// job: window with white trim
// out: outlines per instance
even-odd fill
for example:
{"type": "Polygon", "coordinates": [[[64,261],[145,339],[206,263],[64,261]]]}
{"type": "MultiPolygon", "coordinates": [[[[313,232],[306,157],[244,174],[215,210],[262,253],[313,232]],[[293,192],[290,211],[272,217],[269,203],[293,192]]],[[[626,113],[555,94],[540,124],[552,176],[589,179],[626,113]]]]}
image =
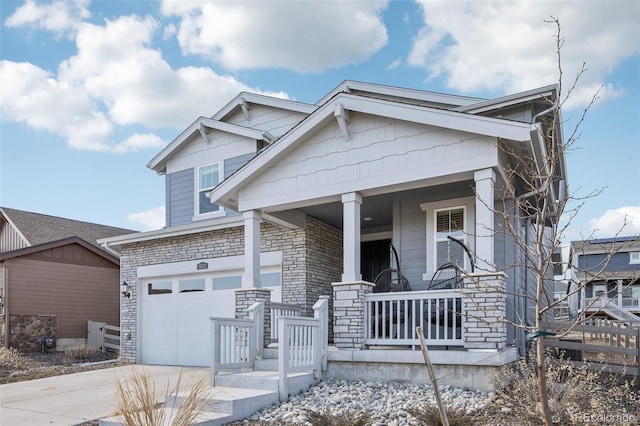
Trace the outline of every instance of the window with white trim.
{"type": "Polygon", "coordinates": [[[431,280],[438,267],[449,262],[454,262],[466,270],[470,267],[469,259],[462,246],[446,237],[453,237],[472,250],[475,244],[474,233],[475,204],[476,199],[472,196],[454,199],[429,202],[419,204],[421,210],[425,212],[426,224],[426,248],[425,271],[422,279],[426,281],[431,280]]]}
{"type": "Polygon", "coordinates": [[[221,182],[221,168],[220,163],[214,163],[197,168],[197,184],[196,209],[197,215],[204,215],[213,214],[221,212],[221,207],[211,201],[210,197],[211,191],[221,182]]]}
{"type": "Polygon", "coordinates": [[[446,263],[453,263],[459,265],[464,266],[464,250],[462,246],[451,240],[447,237],[452,237],[464,243],[465,239],[465,207],[454,207],[456,208],[444,209],[435,211],[435,240],[436,268],[446,263]]]}
{"type": "Polygon", "coordinates": [[[640,264],[640,252],[630,252],[630,264],[640,264]]]}

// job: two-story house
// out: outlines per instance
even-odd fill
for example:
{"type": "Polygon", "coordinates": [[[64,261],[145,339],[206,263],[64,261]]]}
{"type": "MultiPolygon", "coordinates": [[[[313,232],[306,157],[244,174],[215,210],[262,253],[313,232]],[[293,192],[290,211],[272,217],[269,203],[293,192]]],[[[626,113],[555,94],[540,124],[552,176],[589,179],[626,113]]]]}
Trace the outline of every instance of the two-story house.
{"type": "Polygon", "coordinates": [[[636,236],[620,237],[571,242],[571,289],[575,294],[570,298],[573,314],[596,315],[612,319],[640,323],[640,237],[636,236]]]}
{"type": "MultiPolygon", "coordinates": [[[[545,115],[551,114],[558,95],[556,85],[489,100],[350,81],[346,81],[312,105],[243,92],[210,118],[200,117],[148,163],[148,167],[166,179],[166,227],[159,230],[105,239],[100,242],[121,249],[121,279],[127,290],[121,302],[122,356],[131,361],[154,364],[210,365],[209,317],[243,317],[249,301],[260,300],[299,305],[307,316],[320,296],[330,296],[329,339],[337,349],[329,359],[334,375],[358,374],[354,363],[422,364],[412,328],[422,322],[429,345],[439,350],[433,354],[435,363],[493,368],[516,358],[516,344],[525,341],[513,323],[532,324],[525,295],[533,293],[526,271],[516,267],[520,247],[503,230],[506,215],[519,232],[532,225],[520,217],[515,198],[533,195],[512,171],[521,163],[535,162],[549,148],[545,115]],[[434,272],[448,262],[467,275],[465,286],[433,290],[434,272]],[[377,275],[389,268],[400,270],[406,284],[400,292],[380,295],[374,285],[377,275]],[[481,298],[467,304],[463,291],[474,293],[471,277],[487,284],[481,298]],[[452,314],[434,319],[436,310],[443,308],[452,314]],[[374,351],[382,345],[391,351],[374,351]],[[398,257],[390,255],[390,243],[398,257]]],[[[559,155],[556,172],[543,183],[561,194],[567,181],[563,155],[559,155]]],[[[555,137],[562,143],[562,128],[557,128],[555,137]]]]}

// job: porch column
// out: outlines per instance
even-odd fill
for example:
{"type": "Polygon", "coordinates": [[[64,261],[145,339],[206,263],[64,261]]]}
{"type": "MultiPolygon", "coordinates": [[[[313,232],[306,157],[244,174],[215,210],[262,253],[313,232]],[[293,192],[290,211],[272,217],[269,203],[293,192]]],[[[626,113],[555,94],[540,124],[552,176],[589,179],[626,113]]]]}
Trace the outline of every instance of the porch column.
{"type": "Polygon", "coordinates": [[[242,280],[242,288],[261,288],[260,275],[260,225],[261,215],[259,211],[253,210],[243,212],[245,245],[244,248],[244,272],[242,280]]]}
{"type": "Polygon", "coordinates": [[[623,305],[623,281],[619,279],[618,281],[617,279],[617,303],[619,307],[622,307],[623,305]]]}
{"type": "Polygon", "coordinates": [[[362,279],[360,264],[360,245],[361,241],[360,211],[362,200],[362,196],[356,192],[342,194],[343,212],[343,242],[344,264],[342,278],[342,282],[356,282],[362,279]]]}
{"type": "Polygon", "coordinates": [[[476,258],[476,266],[478,270],[490,272],[495,271],[494,254],[495,213],[494,204],[494,198],[495,172],[491,169],[478,170],[474,174],[476,199],[475,204],[476,224],[476,228],[475,232],[476,236],[475,244],[476,258]]]}

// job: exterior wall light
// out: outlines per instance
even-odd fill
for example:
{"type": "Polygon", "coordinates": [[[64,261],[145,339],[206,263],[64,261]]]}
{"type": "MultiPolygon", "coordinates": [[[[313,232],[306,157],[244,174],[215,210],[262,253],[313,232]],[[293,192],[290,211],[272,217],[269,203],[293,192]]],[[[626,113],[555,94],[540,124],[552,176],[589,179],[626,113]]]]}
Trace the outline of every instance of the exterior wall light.
{"type": "Polygon", "coordinates": [[[124,298],[130,298],[131,296],[130,288],[128,284],[125,282],[123,282],[121,286],[121,293],[124,298]]]}

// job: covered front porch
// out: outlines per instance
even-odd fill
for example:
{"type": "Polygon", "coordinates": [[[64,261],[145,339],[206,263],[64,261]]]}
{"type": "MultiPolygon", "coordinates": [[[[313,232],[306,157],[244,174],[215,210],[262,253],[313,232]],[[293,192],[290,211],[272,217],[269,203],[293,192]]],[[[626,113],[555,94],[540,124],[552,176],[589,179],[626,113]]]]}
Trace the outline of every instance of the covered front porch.
{"type": "MultiPolygon", "coordinates": [[[[501,273],[467,274],[462,289],[384,293],[372,293],[373,283],[333,283],[334,295],[321,297],[315,305],[313,318],[302,317],[302,307],[270,302],[266,297],[246,308],[236,307],[247,314],[241,319],[212,318],[212,383],[216,382],[216,376],[225,370],[241,368],[254,369],[257,360],[261,360],[266,350],[277,350],[277,367],[281,381],[294,371],[313,371],[316,377],[329,377],[350,380],[402,381],[414,383],[426,383],[427,377],[424,373],[424,360],[415,331],[416,326],[421,326],[434,363],[445,384],[488,390],[492,389],[492,377],[498,367],[516,360],[516,349],[507,345],[506,323],[501,319],[505,301],[503,288],[505,275],[501,273]],[[331,342],[327,333],[329,322],[333,322],[334,336],[331,342]],[[333,302],[333,319],[329,314],[329,302],[333,302]]],[[[255,289],[240,292],[245,300],[262,297],[265,290],[255,289]]]]}

